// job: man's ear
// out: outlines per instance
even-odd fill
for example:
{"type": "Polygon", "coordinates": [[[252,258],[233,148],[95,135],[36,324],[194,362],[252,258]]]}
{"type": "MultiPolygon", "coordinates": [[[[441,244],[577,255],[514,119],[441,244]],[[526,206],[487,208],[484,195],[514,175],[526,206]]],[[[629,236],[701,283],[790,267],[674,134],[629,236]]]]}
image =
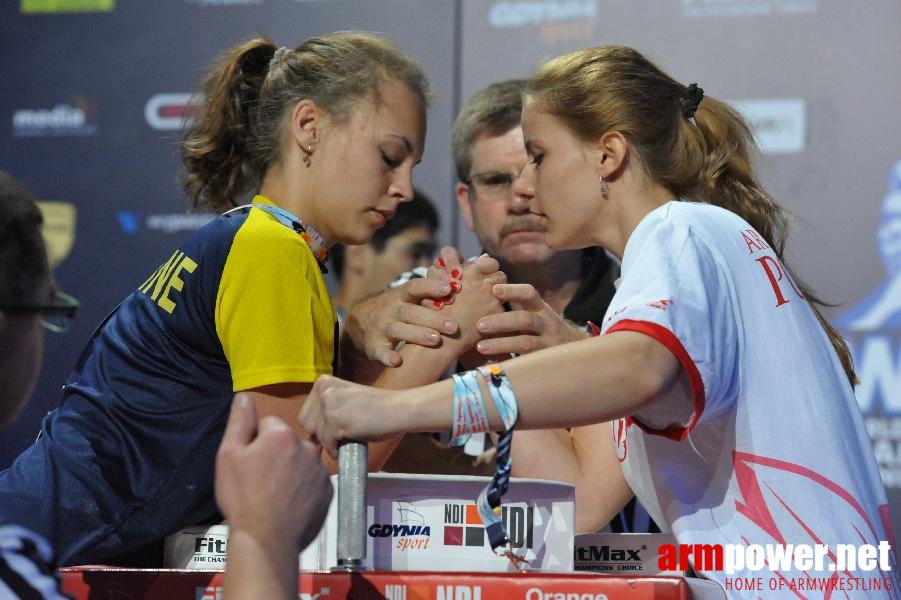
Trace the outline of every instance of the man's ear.
{"type": "Polygon", "coordinates": [[[290,129],[293,141],[306,153],[311,153],[316,147],[318,129],[324,120],[325,115],[315,102],[310,99],[303,99],[296,103],[291,112],[291,118],[290,129]]]}
{"type": "Polygon", "coordinates": [[[458,182],[456,185],[455,192],[456,198],[467,227],[471,231],[475,231],[475,227],[474,222],[471,203],[473,199],[471,187],[463,182],[458,182]]]}
{"type": "Polygon", "coordinates": [[[626,163],[629,148],[629,144],[624,135],[617,131],[607,131],[599,137],[596,147],[597,163],[600,175],[607,179],[614,178],[626,163]]]}

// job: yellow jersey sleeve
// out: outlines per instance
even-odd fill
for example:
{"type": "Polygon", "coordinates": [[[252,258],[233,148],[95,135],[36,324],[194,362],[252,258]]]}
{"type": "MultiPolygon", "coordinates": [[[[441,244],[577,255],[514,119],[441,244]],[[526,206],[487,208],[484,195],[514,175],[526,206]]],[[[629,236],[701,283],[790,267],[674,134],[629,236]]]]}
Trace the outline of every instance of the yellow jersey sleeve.
{"type": "Polygon", "coordinates": [[[291,382],[313,382],[321,373],[331,373],[334,350],[335,312],[319,267],[309,248],[300,236],[261,210],[251,209],[246,221],[236,233],[224,266],[217,295],[215,314],[216,330],[230,366],[234,392],[271,384],[291,382]]]}

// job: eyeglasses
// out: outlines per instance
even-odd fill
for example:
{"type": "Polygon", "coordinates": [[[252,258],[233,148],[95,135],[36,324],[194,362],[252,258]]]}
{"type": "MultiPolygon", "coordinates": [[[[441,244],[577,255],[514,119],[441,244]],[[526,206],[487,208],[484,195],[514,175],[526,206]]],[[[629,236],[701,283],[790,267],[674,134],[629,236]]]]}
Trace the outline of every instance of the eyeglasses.
{"type": "Polygon", "coordinates": [[[80,304],[77,299],[63,292],[57,290],[51,303],[46,305],[0,305],[0,310],[11,313],[41,313],[42,317],[41,322],[44,327],[51,332],[60,333],[68,330],[74,317],[77,313],[80,304]]]}
{"type": "Polygon", "coordinates": [[[520,176],[520,173],[497,171],[491,171],[472,174],[468,179],[463,182],[474,189],[478,194],[487,197],[498,198],[509,193],[515,180],[520,176]]]}

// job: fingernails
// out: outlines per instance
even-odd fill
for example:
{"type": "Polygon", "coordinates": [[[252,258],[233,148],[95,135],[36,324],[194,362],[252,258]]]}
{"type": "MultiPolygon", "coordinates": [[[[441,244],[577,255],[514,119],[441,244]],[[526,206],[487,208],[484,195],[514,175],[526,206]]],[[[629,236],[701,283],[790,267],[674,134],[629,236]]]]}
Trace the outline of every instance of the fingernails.
{"type": "Polygon", "coordinates": [[[436,332],[432,332],[427,335],[427,339],[429,343],[436,344],[440,341],[440,337],[442,336],[436,332]]]}
{"type": "Polygon", "coordinates": [[[455,279],[459,279],[461,275],[461,273],[459,269],[455,268],[450,273],[451,276],[455,279]]]}
{"type": "Polygon", "coordinates": [[[446,264],[442,257],[438,257],[436,260],[437,266],[441,268],[445,268],[446,266],[446,264]]]}
{"type": "Polygon", "coordinates": [[[456,293],[460,291],[460,283],[456,281],[451,281],[449,284],[451,292],[456,293]]]}
{"type": "Polygon", "coordinates": [[[449,320],[444,322],[443,327],[445,332],[450,333],[454,333],[455,329],[455,323],[449,320]]]}
{"type": "Polygon", "coordinates": [[[438,291],[443,295],[447,295],[453,292],[451,285],[443,284],[439,286],[438,291]]]}
{"type": "Polygon", "coordinates": [[[489,328],[487,323],[483,321],[479,321],[477,325],[478,330],[481,331],[485,331],[489,328]]]}
{"type": "Polygon", "coordinates": [[[441,300],[433,300],[432,302],[433,306],[435,309],[439,309],[443,308],[444,304],[445,303],[441,300]]]}

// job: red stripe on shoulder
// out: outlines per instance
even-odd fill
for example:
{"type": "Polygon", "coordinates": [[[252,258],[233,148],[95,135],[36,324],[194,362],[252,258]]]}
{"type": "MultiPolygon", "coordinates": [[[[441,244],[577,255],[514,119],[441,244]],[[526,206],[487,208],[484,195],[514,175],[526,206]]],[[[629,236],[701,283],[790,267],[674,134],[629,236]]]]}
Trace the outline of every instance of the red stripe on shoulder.
{"type": "Polygon", "coordinates": [[[687,375],[691,391],[693,411],[687,426],[672,425],[663,429],[654,429],[644,424],[638,419],[633,418],[634,423],[647,433],[662,436],[677,441],[682,441],[695,426],[705,407],[705,392],[702,378],[697,367],[677,337],[668,329],[656,323],[651,322],[625,319],[616,323],[607,330],[607,334],[619,331],[632,331],[645,334],[656,340],[666,347],[681,364],[687,375]]]}

